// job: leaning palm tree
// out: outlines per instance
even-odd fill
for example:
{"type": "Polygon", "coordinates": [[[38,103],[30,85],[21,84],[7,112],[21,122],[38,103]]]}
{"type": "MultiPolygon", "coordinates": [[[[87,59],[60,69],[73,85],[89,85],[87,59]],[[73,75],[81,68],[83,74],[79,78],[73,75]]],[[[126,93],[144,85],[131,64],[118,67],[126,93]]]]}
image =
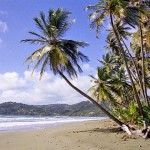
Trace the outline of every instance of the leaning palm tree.
{"type": "Polygon", "coordinates": [[[70,86],[82,95],[88,99],[97,106],[107,115],[118,124],[121,126],[124,124],[112,115],[97,102],[89,96],[80,90],[71,83],[65,75],[64,73],[67,73],[71,78],[76,77],[77,77],[77,70],[82,73],[82,70],[79,64],[79,60],[83,62],[88,61],[88,58],[78,50],[79,47],[83,47],[88,46],[88,44],[84,42],[79,41],[69,40],[62,38],[64,34],[69,28],[73,21],[68,21],[69,12],[62,9],[59,9],[55,11],[51,9],[50,10],[48,16],[48,18],[45,18],[45,16],[43,12],[40,13],[40,18],[34,18],[36,25],[40,31],[41,31],[42,35],[34,32],[29,32],[30,34],[35,36],[37,38],[31,39],[26,39],[21,41],[24,42],[28,42],[32,44],[40,44],[43,46],[37,50],[28,57],[25,62],[29,61],[29,65],[35,62],[35,67],[34,65],[33,72],[37,67],[41,66],[41,69],[40,74],[42,78],[42,76],[47,66],[48,67],[49,67],[51,71],[55,74],[59,74],[70,86]]]}

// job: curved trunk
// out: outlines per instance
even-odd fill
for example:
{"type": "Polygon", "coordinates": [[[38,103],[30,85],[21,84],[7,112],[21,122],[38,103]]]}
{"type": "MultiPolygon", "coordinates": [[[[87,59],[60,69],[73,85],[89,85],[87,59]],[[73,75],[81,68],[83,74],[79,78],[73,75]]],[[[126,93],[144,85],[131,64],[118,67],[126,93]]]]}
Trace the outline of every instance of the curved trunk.
{"type": "Polygon", "coordinates": [[[75,90],[83,96],[87,98],[89,100],[99,108],[110,118],[119,125],[122,126],[124,123],[119,120],[116,118],[111,114],[97,102],[89,96],[79,89],[72,84],[65,76],[61,71],[58,71],[61,77],[75,90]]]}
{"type": "Polygon", "coordinates": [[[128,52],[129,56],[130,56],[132,61],[135,68],[135,69],[138,79],[141,90],[143,98],[145,99],[145,96],[143,87],[142,83],[139,72],[137,68],[137,66],[128,48],[121,35],[120,36],[120,37],[125,47],[128,52]]]}
{"type": "Polygon", "coordinates": [[[122,44],[121,44],[119,36],[117,31],[114,26],[112,15],[110,12],[110,17],[111,23],[113,30],[113,31],[115,35],[119,46],[121,51],[124,63],[128,74],[129,78],[130,79],[134,94],[136,102],[137,102],[139,109],[140,113],[144,118],[144,114],[142,106],[137,92],[134,82],[132,78],[131,73],[128,66],[124,50],[123,49],[122,44]]]}
{"type": "Polygon", "coordinates": [[[143,32],[141,26],[142,25],[139,25],[140,35],[140,39],[141,51],[142,65],[142,82],[144,91],[144,95],[146,100],[145,102],[150,106],[149,99],[148,98],[146,85],[145,76],[145,57],[144,52],[145,54],[143,44],[143,32]]]}

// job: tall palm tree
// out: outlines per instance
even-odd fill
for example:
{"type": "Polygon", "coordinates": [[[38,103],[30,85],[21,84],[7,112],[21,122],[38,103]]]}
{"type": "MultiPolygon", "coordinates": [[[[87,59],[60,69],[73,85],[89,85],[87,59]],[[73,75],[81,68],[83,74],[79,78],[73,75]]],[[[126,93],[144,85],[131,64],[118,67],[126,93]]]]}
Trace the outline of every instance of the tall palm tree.
{"type": "Polygon", "coordinates": [[[149,47],[149,39],[150,31],[149,33],[150,24],[149,26],[150,20],[150,10],[147,1],[139,0],[141,1],[134,0],[133,3],[133,5],[137,7],[139,11],[139,13],[138,14],[140,19],[137,26],[138,27],[138,31],[135,33],[133,37],[133,38],[135,42],[135,36],[137,39],[136,38],[137,43],[135,44],[136,43],[132,43],[132,49],[133,47],[137,50],[138,49],[139,56],[141,60],[141,73],[142,83],[144,91],[144,94],[145,100],[150,107],[150,104],[149,99],[147,94],[146,79],[146,66],[145,68],[146,63],[145,58],[146,60],[147,47],[149,47]],[[138,35],[139,37],[136,36],[138,35]]]}
{"type": "MultiPolygon", "coordinates": [[[[144,92],[147,104],[150,106],[149,98],[148,97],[147,92],[146,81],[145,66],[145,55],[146,53],[144,45],[144,40],[143,31],[144,33],[143,28],[144,27],[143,24],[147,22],[148,22],[148,21],[150,18],[148,15],[150,15],[150,11],[149,9],[147,14],[147,9],[145,14],[145,10],[147,8],[143,6],[145,5],[139,5],[143,8],[141,10],[139,7],[140,12],[139,14],[141,21],[142,22],[139,22],[140,38],[141,51],[142,65],[142,78],[144,90],[144,92]],[[141,12],[142,11],[144,12],[141,12]]],[[[146,41],[147,43],[147,38],[146,41]]]]}
{"type": "Polygon", "coordinates": [[[96,28],[96,36],[98,37],[99,32],[101,27],[102,26],[104,21],[108,19],[108,17],[109,17],[112,28],[117,41],[118,45],[120,49],[120,52],[126,68],[134,93],[135,99],[137,102],[141,115],[145,116],[144,115],[143,109],[142,107],[138,93],[134,83],[133,76],[132,78],[131,72],[129,68],[125,53],[124,49],[122,45],[118,30],[115,26],[115,24],[114,22],[122,21],[132,26],[133,27],[136,25],[134,24],[138,24],[138,10],[136,7],[132,6],[130,6],[130,1],[124,0],[125,1],[119,0],[101,0],[95,5],[91,6],[87,6],[87,8],[86,9],[95,11],[89,15],[89,18],[93,19],[92,23],[90,24],[90,28],[96,28]]]}
{"type": "Polygon", "coordinates": [[[140,73],[140,76],[143,88],[145,99],[145,103],[147,103],[150,107],[150,102],[147,95],[147,79],[149,75],[149,47],[147,43],[147,36],[148,32],[142,31],[143,30],[140,26],[140,30],[136,30],[138,31],[134,33],[132,37],[131,45],[131,49],[134,51],[136,58],[138,66],[138,69],[140,73]]]}
{"type": "Polygon", "coordinates": [[[51,9],[50,10],[48,16],[48,18],[45,18],[45,16],[43,12],[40,13],[40,18],[34,18],[34,20],[42,35],[39,34],[34,32],[28,32],[31,34],[37,37],[34,39],[26,39],[21,41],[24,42],[28,42],[32,44],[40,44],[43,46],[37,50],[29,56],[25,61],[29,61],[29,65],[35,61],[36,61],[33,71],[39,66],[42,65],[40,73],[42,78],[42,76],[45,70],[46,66],[50,67],[50,70],[55,73],[53,74],[58,74],[74,89],[82,95],[88,99],[97,106],[107,115],[117,123],[121,126],[124,124],[112,115],[97,102],[89,96],[80,90],[72,84],[64,74],[65,73],[67,73],[71,78],[73,77],[77,77],[77,73],[76,68],[79,72],[83,72],[79,64],[79,60],[83,62],[88,60],[87,56],[83,55],[78,49],[80,47],[84,47],[88,45],[87,43],[78,41],[64,39],[62,38],[64,34],[69,28],[73,21],[68,21],[68,15],[71,13],[62,9],[59,9],[55,11],[51,9]]]}
{"type": "MultiPolygon", "coordinates": [[[[126,24],[120,21],[115,24],[115,25],[118,30],[119,35],[124,47],[125,47],[125,52],[126,50],[128,55],[129,55],[128,59],[129,57],[129,61],[127,62],[131,63],[131,67],[129,67],[133,69],[132,73],[131,71],[133,77],[133,74],[136,74],[136,79],[134,76],[134,78],[136,82],[140,87],[141,91],[140,89],[139,91],[145,100],[146,102],[147,100],[147,98],[145,96],[144,88],[143,86],[142,79],[140,75],[138,67],[134,58],[133,53],[131,56],[131,53],[127,45],[124,40],[124,39],[126,40],[130,37],[131,37],[132,34],[128,31],[132,29],[128,26],[126,26],[126,24]]],[[[114,33],[112,29],[110,29],[110,34],[113,38],[114,40],[115,38],[115,37],[114,33]]],[[[135,44],[137,44],[136,41],[135,44]]],[[[116,48],[119,49],[119,48],[120,47],[116,48]]]]}

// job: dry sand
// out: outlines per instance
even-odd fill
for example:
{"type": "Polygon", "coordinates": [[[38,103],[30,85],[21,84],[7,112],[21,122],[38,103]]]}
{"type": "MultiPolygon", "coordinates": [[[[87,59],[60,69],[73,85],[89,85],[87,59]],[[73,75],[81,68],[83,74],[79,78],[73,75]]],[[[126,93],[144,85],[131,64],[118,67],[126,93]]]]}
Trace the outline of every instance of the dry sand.
{"type": "Polygon", "coordinates": [[[0,150],[150,150],[150,141],[148,138],[147,140],[137,137],[127,138],[126,133],[120,132],[119,132],[117,127],[113,122],[109,120],[105,121],[104,120],[102,121],[92,121],[66,124],[39,130],[33,131],[20,131],[8,133],[1,132],[0,135],[0,150]]]}

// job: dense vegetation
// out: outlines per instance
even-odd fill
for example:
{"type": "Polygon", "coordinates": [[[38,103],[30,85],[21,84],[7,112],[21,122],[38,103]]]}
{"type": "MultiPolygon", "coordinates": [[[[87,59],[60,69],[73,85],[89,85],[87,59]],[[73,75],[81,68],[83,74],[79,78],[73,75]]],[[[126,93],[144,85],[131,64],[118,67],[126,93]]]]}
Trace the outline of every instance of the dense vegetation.
{"type": "Polygon", "coordinates": [[[28,105],[20,103],[11,102],[8,102],[0,104],[0,115],[27,115],[44,116],[88,116],[92,117],[97,116],[105,116],[105,114],[96,107],[89,102],[81,102],[73,105],[63,104],[59,104],[41,105],[28,105]]]}
{"type": "Polygon", "coordinates": [[[149,56],[150,52],[150,9],[148,1],[138,0],[127,1],[117,0],[100,0],[96,5],[92,6],[88,6],[86,9],[94,11],[88,16],[92,21],[90,28],[96,28],[97,38],[105,20],[110,20],[110,26],[109,31],[107,28],[107,33],[108,33],[106,41],[107,44],[104,49],[108,52],[103,56],[103,60],[100,60],[101,65],[97,69],[97,78],[90,76],[93,78],[94,86],[89,89],[93,97],[97,99],[98,101],[105,100],[110,103],[111,113],[115,115],[118,119],[124,122],[134,124],[141,124],[143,119],[150,124],[150,100],[148,94],[148,90],[150,87],[150,60],[149,56]]]}

